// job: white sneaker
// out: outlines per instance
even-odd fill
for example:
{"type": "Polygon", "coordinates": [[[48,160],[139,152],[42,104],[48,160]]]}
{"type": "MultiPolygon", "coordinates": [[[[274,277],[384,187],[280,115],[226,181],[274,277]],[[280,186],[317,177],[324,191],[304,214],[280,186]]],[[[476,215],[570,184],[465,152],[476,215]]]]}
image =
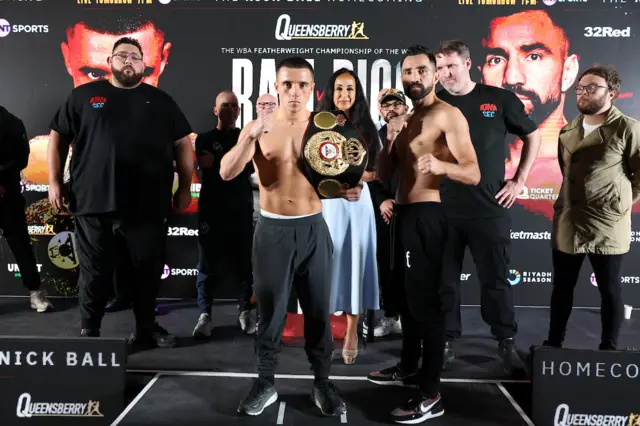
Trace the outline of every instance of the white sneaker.
{"type": "Polygon", "coordinates": [[[201,314],[197,323],[193,331],[193,337],[210,337],[213,327],[212,321],[209,314],[201,314]]]}
{"type": "Polygon", "coordinates": [[[242,331],[246,334],[250,335],[256,332],[256,310],[246,310],[239,313],[239,321],[242,331]]]}
{"type": "Polygon", "coordinates": [[[382,337],[393,334],[402,334],[402,328],[400,319],[384,317],[380,322],[374,329],[374,337],[382,337]]]}
{"type": "Polygon", "coordinates": [[[35,291],[30,291],[30,304],[31,308],[36,310],[40,313],[45,312],[49,309],[53,309],[53,304],[47,299],[45,291],[39,290],[35,291]]]}

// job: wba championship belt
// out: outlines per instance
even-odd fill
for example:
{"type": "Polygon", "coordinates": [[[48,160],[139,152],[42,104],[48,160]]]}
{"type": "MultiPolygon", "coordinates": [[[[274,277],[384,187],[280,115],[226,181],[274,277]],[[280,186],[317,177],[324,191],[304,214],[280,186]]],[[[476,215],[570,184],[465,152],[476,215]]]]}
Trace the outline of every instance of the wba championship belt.
{"type": "Polygon", "coordinates": [[[360,181],[367,165],[368,157],[368,147],[359,132],[343,111],[313,111],[310,117],[310,121],[303,137],[301,153],[305,175],[314,188],[321,199],[337,198],[340,187],[346,184],[350,188],[355,187],[360,181]]]}

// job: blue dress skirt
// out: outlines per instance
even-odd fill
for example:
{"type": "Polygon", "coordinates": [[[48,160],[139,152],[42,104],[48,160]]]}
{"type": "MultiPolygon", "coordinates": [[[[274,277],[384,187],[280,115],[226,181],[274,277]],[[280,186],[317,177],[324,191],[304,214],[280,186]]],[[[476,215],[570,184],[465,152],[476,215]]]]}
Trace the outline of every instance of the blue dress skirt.
{"type": "Polygon", "coordinates": [[[331,313],[344,312],[355,315],[362,314],[366,309],[379,310],[379,290],[377,260],[376,225],[372,200],[368,185],[364,182],[360,199],[354,202],[341,199],[322,200],[323,208],[323,215],[330,231],[334,247],[332,274],[331,303],[331,313]]]}

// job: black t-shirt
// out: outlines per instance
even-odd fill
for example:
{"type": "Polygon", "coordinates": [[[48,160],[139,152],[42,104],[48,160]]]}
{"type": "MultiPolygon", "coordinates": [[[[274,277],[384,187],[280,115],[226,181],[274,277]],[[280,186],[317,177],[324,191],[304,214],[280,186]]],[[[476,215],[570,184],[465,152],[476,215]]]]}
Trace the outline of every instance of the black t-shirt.
{"type": "Polygon", "coordinates": [[[481,176],[480,183],[476,186],[467,185],[447,179],[443,180],[441,187],[441,197],[450,217],[462,218],[485,217],[497,217],[507,214],[508,210],[499,205],[495,196],[504,184],[505,172],[505,162],[508,151],[506,139],[507,132],[521,137],[531,133],[537,129],[537,125],[525,112],[524,105],[514,93],[501,88],[480,84],[476,84],[473,90],[466,95],[460,96],[452,95],[445,90],[438,92],[437,96],[444,101],[460,109],[468,122],[471,139],[477,155],[481,176]]]}
{"type": "Polygon", "coordinates": [[[202,183],[199,201],[199,212],[206,215],[232,217],[240,218],[253,213],[253,188],[251,182],[251,175],[255,172],[252,161],[248,163],[240,175],[229,181],[224,181],[220,175],[220,162],[223,156],[237,144],[241,130],[237,128],[222,130],[215,128],[205,133],[199,134],[196,140],[196,156],[202,156],[205,151],[213,155],[213,163],[211,168],[201,169],[202,175],[202,183]]]}
{"type": "Polygon", "coordinates": [[[192,132],[190,125],[177,104],[169,95],[159,89],[144,83],[132,89],[123,89],[113,86],[107,79],[82,85],[74,89],[54,117],[50,127],[57,132],[72,138],[72,154],[70,173],[69,211],[75,215],[100,214],[114,212],[126,215],[166,215],[170,212],[174,172],[174,143],[192,132]]]}

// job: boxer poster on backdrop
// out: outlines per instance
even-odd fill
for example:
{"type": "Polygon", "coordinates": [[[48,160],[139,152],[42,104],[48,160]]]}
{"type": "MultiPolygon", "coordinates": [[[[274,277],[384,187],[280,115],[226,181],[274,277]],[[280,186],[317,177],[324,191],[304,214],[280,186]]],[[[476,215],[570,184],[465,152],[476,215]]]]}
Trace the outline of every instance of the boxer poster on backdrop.
{"type": "MultiPolygon", "coordinates": [[[[73,295],[78,270],[73,247],[73,226],[69,218],[52,216],[47,200],[46,147],[49,121],[72,87],[109,76],[106,60],[111,44],[120,36],[131,35],[140,39],[148,65],[144,80],[168,92],[182,108],[197,133],[206,131],[215,124],[211,113],[217,93],[230,87],[237,95],[242,109],[237,126],[242,127],[255,117],[257,97],[274,92],[275,68],[279,59],[296,54],[309,60],[315,70],[316,90],[308,106],[312,110],[324,96],[326,81],[335,70],[345,66],[357,72],[368,97],[374,122],[381,122],[375,100],[381,88],[401,89],[399,65],[405,47],[418,43],[434,49],[441,40],[458,38],[470,45],[473,80],[514,91],[524,103],[527,113],[540,125],[543,145],[522,194],[512,208],[510,275],[516,305],[548,306],[551,292],[551,220],[561,181],[557,155],[559,129],[578,115],[574,88],[578,74],[595,62],[614,64],[622,77],[622,91],[615,105],[626,114],[640,119],[640,78],[636,71],[640,62],[632,52],[636,51],[640,1],[486,0],[356,0],[276,1],[156,0],[110,1],[45,0],[29,2],[0,2],[0,103],[24,120],[31,142],[30,164],[22,175],[34,245],[47,289],[52,295],[73,295]]],[[[197,254],[197,198],[199,186],[197,172],[192,187],[194,202],[187,213],[170,218],[166,264],[160,297],[195,297],[197,254]]],[[[0,294],[22,294],[12,256],[3,241],[0,245],[0,294]]],[[[629,260],[622,265],[624,302],[635,306],[640,300],[640,266],[629,260]]],[[[575,306],[600,306],[599,293],[589,278],[592,270],[586,262],[576,291],[575,306]]],[[[465,257],[462,304],[479,304],[476,272],[470,256],[465,257]]],[[[509,139],[505,159],[509,178],[520,160],[521,141],[509,139]]],[[[634,205],[633,236],[640,232],[640,204],[634,205]]],[[[639,239],[632,237],[631,259],[640,254],[639,239]]],[[[232,287],[220,289],[220,297],[235,298],[232,287]]],[[[130,182],[134,185],[152,185],[152,182],[130,182]]]]}

